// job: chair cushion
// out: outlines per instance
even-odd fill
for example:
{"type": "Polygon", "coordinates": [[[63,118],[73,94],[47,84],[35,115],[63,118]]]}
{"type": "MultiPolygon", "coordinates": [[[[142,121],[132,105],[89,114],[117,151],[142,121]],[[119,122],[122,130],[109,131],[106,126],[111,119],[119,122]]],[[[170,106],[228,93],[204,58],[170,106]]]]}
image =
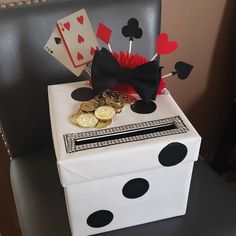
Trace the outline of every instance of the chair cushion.
{"type": "MultiPolygon", "coordinates": [[[[155,41],[160,29],[160,24],[161,0],[121,0],[117,1],[109,0],[69,0],[65,1],[56,1],[42,4],[35,6],[21,7],[5,9],[0,11],[0,20],[1,24],[0,37],[1,41],[0,48],[0,119],[6,135],[12,153],[14,157],[48,144],[51,140],[51,135],[48,111],[48,106],[47,85],[78,81],[78,77],[75,76],[60,63],[47,53],[43,48],[55,27],[58,20],[77,11],[85,7],[95,32],[100,21],[109,26],[113,31],[111,39],[111,43],[113,50],[119,52],[119,50],[126,51],[129,45],[129,41],[121,33],[121,29],[127,22],[130,17],[137,17],[143,30],[143,37],[134,42],[132,48],[133,53],[137,52],[141,53],[147,57],[152,57],[155,51],[155,41]]],[[[100,40],[101,47],[105,46],[100,40]]]]}
{"type": "MultiPolygon", "coordinates": [[[[37,153],[33,153],[23,157],[13,159],[11,162],[11,179],[22,230],[23,236],[71,236],[63,191],[63,189],[60,184],[55,162],[55,156],[52,150],[46,149],[37,153]]],[[[236,192],[230,189],[228,185],[202,161],[197,161],[194,168],[186,216],[178,217],[115,231],[106,233],[99,235],[116,236],[141,236],[145,235],[152,236],[160,235],[171,236],[200,236],[236,236],[236,192]]]]}
{"type": "Polygon", "coordinates": [[[16,203],[20,223],[23,236],[71,236],[70,231],[65,202],[63,189],[60,183],[56,165],[55,156],[53,150],[44,149],[44,150],[16,158],[11,161],[10,170],[12,186],[16,203]]]}

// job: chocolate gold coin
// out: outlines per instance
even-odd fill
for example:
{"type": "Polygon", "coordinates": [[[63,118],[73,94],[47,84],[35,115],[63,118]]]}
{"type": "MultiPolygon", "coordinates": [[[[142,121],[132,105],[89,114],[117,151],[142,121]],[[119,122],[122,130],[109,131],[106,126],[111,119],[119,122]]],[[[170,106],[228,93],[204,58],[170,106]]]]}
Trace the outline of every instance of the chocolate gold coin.
{"type": "Polygon", "coordinates": [[[93,114],[89,113],[83,113],[85,114],[81,114],[76,118],[78,119],[76,119],[79,126],[84,127],[94,127],[98,122],[98,120],[93,114]]]}
{"type": "Polygon", "coordinates": [[[77,125],[78,123],[77,122],[77,118],[79,114],[77,113],[73,114],[70,118],[70,120],[72,123],[77,125]]]}
{"type": "Polygon", "coordinates": [[[103,120],[108,120],[113,118],[116,113],[114,108],[110,106],[102,106],[98,107],[95,111],[95,115],[98,119],[103,120]]]}
{"type": "Polygon", "coordinates": [[[127,94],[121,94],[119,98],[122,102],[126,103],[131,104],[135,103],[137,100],[136,98],[131,95],[127,94]]]}
{"type": "Polygon", "coordinates": [[[121,113],[122,112],[122,108],[117,108],[119,109],[115,109],[116,113],[121,113]]]}
{"type": "Polygon", "coordinates": [[[81,103],[80,108],[81,110],[87,112],[91,112],[95,110],[96,110],[96,109],[99,105],[98,101],[94,100],[96,99],[91,99],[93,100],[90,100],[86,102],[81,103]]]}
{"type": "Polygon", "coordinates": [[[109,120],[99,120],[97,124],[96,123],[95,128],[105,128],[110,125],[112,124],[112,120],[111,119],[109,120]]]}
{"type": "Polygon", "coordinates": [[[82,111],[80,107],[77,112],[77,116],[78,115],[85,113],[83,110],[82,111]]]}

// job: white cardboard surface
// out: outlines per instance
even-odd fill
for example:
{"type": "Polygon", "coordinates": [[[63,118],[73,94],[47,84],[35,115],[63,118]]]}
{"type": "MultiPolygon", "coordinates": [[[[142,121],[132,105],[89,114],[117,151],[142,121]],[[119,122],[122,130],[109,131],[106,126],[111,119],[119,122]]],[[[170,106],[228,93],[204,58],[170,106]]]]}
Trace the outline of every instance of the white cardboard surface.
{"type": "Polygon", "coordinates": [[[114,127],[129,124],[166,118],[179,115],[189,130],[187,133],[167,136],[146,140],[115,145],[71,153],[66,153],[63,135],[69,133],[75,133],[93,130],[95,128],[81,128],[74,125],[69,121],[70,117],[79,107],[80,102],[76,101],[71,98],[71,92],[77,88],[88,86],[87,82],[66,83],[68,84],[53,85],[48,87],[49,102],[51,122],[53,139],[61,182],[63,186],[80,182],[89,181],[101,178],[156,168],[162,166],[157,160],[158,154],[162,148],[171,142],[180,142],[185,144],[188,149],[188,154],[183,162],[193,161],[197,161],[201,138],[192,126],[170,95],[164,95],[158,96],[156,101],[157,105],[156,111],[150,114],[145,115],[132,112],[128,106],[124,108],[122,112],[113,119],[113,124],[109,127],[114,127]]]}
{"type": "Polygon", "coordinates": [[[61,182],[64,187],[68,213],[72,234],[74,236],[83,236],[95,234],[136,225],[185,214],[194,160],[197,160],[200,146],[201,138],[192,126],[170,95],[162,95],[157,97],[157,111],[147,115],[142,115],[132,112],[128,106],[118,115],[113,120],[112,127],[141,122],[162,119],[175,116],[179,116],[190,131],[180,134],[160,137],[146,140],[115,145],[71,153],[66,153],[63,135],[67,133],[75,133],[88,131],[93,129],[80,128],[70,123],[69,118],[79,107],[80,103],[71,99],[71,92],[78,87],[88,86],[87,82],[78,82],[65,84],[49,86],[48,89],[50,113],[53,139],[56,153],[58,169],[61,182]],[[162,149],[172,142],[179,142],[185,145],[188,151],[187,155],[183,161],[175,166],[165,167],[159,163],[158,156],[162,149]],[[133,199],[126,198],[122,193],[122,189],[129,180],[140,178],[147,180],[149,184],[149,189],[143,196],[133,199]],[[90,215],[100,210],[107,210],[113,213],[113,219],[108,225],[96,228],[92,227],[87,224],[87,220],[90,215]]]}

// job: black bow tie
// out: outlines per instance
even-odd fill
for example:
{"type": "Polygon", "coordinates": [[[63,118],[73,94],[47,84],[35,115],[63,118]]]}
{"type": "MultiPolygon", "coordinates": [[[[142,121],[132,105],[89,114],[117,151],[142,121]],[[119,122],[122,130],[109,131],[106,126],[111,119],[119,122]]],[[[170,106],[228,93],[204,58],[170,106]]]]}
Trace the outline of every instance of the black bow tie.
{"type": "Polygon", "coordinates": [[[151,61],[141,65],[133,69],[121,67],[117,61],[114,57],[109,51],[104,48],[103,47],[100,51],[96,51],[93,60],[91,71],[92,83],[94,91],[97,94],[114,87],[120,83],[127,84],[131,85],[145,102],[155,99],[161,76],[161,67],[159,67],[157,61],[151,61]]]}

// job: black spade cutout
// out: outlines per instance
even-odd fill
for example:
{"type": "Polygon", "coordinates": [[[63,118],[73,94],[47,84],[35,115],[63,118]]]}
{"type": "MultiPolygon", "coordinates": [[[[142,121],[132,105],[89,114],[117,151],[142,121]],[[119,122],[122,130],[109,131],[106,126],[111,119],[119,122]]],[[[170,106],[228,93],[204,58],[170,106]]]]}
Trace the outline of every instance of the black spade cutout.
{"type": "Polygon", "coordinates": [[[178,142],[174,142],[167,145],[167,146],[163,148],[159,154],[159,162],[164,166],[173,166],[178,164],[183,161],[186,156],[188,151],[186,146],[183,144],[178,142]]]}
{"type": "Polygon", "coordinates": [[[187,78],[191,72],[193,68],[193,65],[191,65],[187,63],[180,61],[176,63],[175,66],[176,72],[173,72],[173,74],[177,74],[179,78],[180,79],[182,80],[187,79],[187,78]]]}
{"type": "Polygon", "coordinates": [[[112,212],[111,212],[107,210],[100,210],[91,214],[87,219],[87,223],[90,227],[97,228],[103,227],[109,224],[113,220],[113,216],[112,212]]]}
{"type": "Polygon", "coordinates": [[[59,44],[57,45],[61,44],[61,38],[57,37],[54,38],[56,44],[59,44]]]}
{"type": "Polygon", "coordinates": [[[123,26],[122,31],[123,36],[128,37],[129,37],[129,40],[133,40],[134,38],[138,39],[142,37],[143,32],[141,28],[139,27],[139,23],[137,19],[135,18],[131,18],[130,20],[129,18],[127,25],[125,26],[123,26]]]}
{"type": "Polygon", "coordinates": [[[130,106],[131,110],[136,113],[143,114],[147,114],[151,113],[155,111],[157,106],[153,101],[146,102],[142,100],[138,100],[137,102],[131,105],[130,106]]]}
{"type": "Polygon", "coordinates": [[[147,192],[149,188],[149,184],[148,181],[142,178],[137,178],[129,181],[125,184],[122,190],[123,195],[127,198],[132,199],[138,198],[142,196],[147,192]]]}
{"type": "Polygon", "coordinates": [[[74,100],[79,101],[86,101],[90,100],[95,97],[95,93],[94,93],[93,89],[85,87],[81,87],[83,88],[79,88],[75,90],[71,93],[71,96],[74,100]]]}

